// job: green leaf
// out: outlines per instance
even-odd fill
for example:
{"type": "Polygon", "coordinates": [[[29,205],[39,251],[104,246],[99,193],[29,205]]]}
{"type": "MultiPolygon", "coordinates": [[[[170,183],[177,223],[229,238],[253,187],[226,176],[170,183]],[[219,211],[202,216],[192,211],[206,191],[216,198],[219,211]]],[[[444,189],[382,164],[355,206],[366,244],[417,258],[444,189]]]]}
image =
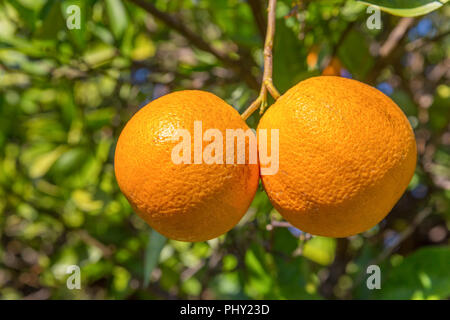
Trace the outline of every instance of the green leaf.
{"type": "Polygon", "coordinates": [[[411,116],[412,115],[417,116],[417,107],[414,102],[408,94],[408,93],[402,90],[395,90],[391,97],[396,104],[402,109],[407,116],[411,116]]]}
{"type": "Polygon", "coordinates": [[[146,249],[144,263],[144,287],[147,287],[150,282],[150,277],[153,270],[157,265],[159,261],[160,254],[167,240],[167,238],[160,234],[156,230],[152,230],[149,237],[149,241],[146,249]]]}
{"type": "Polygon", "coordinates": [[[278,228],[274,230],[274,237],[273,250],[284,254],[284,256],[280,256],[274,257],[274,265],[271,269],[275,271],[272,277],[277,280],[274,282],[270,292],[263,298],[272,299],[315,299],[319,297],[315,292],[314,284],[308,283],[308,276],[311,271],[309,268],[310,263],[303,257],[298,256],[294,257],[292,255],[293,251],[298,247],[298,238],[294,237],[286,228],[278,228]]]}
{"type": "Polygon", "coordinates": [[[369,71],[371,70],[374,63],[374,61],[370,53],[368,45],[366,40],[363,34],[357,31],[352,30],[347,36],[339,48],[338,52],[338,56],[341,61],[351,74],[357,79],[364,79],[369,71]],[[359,50],[355,50],[356,47],[359,50]]]}
{"type": "Polygon", "coordinates": [[[251,297],[257,299],[262,299],[266,297],[266,295],[270,294],[271,290],[273,287],[273,282],[274,280],[270,272],[271,269],[268,265],[267,257],[265,253],[260,246],[252,245],[247,251],[245,257],[246,274],[245,293],[251,297]]]}
{"type": "Polygon", "coordinates": [[[62,154],[59,158],[53,165],[51,169],[52,172],[59,175],[69,174],[70,173],[76,171],[82,167],[84,163],[87,158],[88,152],[86,149],[79,147],[70,149],[62,154]]]}
{"type": "Polygon", "coordinates": [[[44,6],[40,13],[40,19],[42,22],[42,24],[36,32],[36,36],[41,39],[57,39],[57,34],[61,29],[65,27],[63,16],[59,6],[56,0],[50,0],[44,6]]]}
{"type": "Polygon", "coordinates": [[[412,17],[424,15],[437,9],[438,9],[449,1],[447,0],[439,0],[441,1],[433,0],[367,0],[363,1],[358,1],[367,5],[374,5],[380,7],[380,9],[393,15],[401,16],[406,17],[412,17]]]}
{"type": "Polygon", "coordinates": [[[376,292],[379,298],[388,299],[445,299],[450,297],[450,279],[448,276],[448,270],[450,259],[450,247],[439,247],[428,247],[420,249],[408,256],[398,265],[392,268],[385,279],[382,278],[383,283],[381,289],[376,292]]]}
{"type": "Polygon", "coordinates": [[[121,39],[128,25],[128,18],[127,13],[121,0],[106,0],[106,7],[110,25],[115,38],[118,40],[121,39]]]}
{"type": "Polygon", "coordinates": [[[86,123],[89,128],[98,129],[106,125],[110,124],[112,120],[115,115],[115,109],[113,108],[103,108],[101,109],[97,109],[86,114],[86,123]]]}
{"type": "Polygon", "coordinates": [[[274,41],[274,72],[273,79],[279,91],[283,93],[301,80],[306,79],[309,75],[304,71],[307,69],[306,64],[306,56],[307,52],[296,34],[287,24],[282,14],[289,8],[282,2],[278,2],[277,7],[276,34],[274,41]]]}

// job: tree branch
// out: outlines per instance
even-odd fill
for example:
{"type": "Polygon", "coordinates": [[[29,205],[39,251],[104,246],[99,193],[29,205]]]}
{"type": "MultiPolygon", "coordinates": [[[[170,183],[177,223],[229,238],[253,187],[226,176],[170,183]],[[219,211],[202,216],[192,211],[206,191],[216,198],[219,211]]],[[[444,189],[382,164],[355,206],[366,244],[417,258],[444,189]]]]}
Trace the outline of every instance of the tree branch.
{"type": "Polygon", "coordinates": [[[187,27],[185,23],[169,14],[161,11],[158,9],[151,3],[144,0],[128,0],[131,2],[140,7],[149,13],[172,29],[176,31],[188,40],[193,45],[202,50],[210,53],[213,55],[226,66],[231,68],[240,75],[250,88],[254,89],[258,89],[259,85],[258,81],[252,74],[250,66],[239,59],[233,59],[228,54],[218,50],[208,43],[200,36],[187,27]]]}

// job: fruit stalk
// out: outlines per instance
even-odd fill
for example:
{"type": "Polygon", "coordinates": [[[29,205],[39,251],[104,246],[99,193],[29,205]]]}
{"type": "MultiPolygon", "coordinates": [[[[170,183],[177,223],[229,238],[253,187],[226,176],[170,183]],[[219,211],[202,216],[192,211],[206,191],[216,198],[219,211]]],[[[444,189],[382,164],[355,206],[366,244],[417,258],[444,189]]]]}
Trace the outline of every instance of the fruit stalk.
{"type": "Polygon", "coordinates": [[[272,76],[273,70],[273,57],[272,53],[275,31],[275,20],[276,0],[269,0],[268,9],[268,19],[266,35],[264,47],[264,70],[262,84],[261,89],[259,95],[244,112],[240,117],[245,120],[255,111],[260,107],[260,113],[263,113],[265,108],[267,107],[267,92],[271,93],[270,94],[275,100],[279,98],[280,94],[273,84],[272,76]]]}

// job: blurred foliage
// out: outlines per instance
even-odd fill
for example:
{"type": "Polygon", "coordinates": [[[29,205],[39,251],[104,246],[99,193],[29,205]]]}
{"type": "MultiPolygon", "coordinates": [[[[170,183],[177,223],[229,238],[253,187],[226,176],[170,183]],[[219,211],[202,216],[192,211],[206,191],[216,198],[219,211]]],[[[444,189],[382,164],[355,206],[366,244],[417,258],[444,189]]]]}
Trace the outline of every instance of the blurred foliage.
{"type": "MultiPolygon", "coordinates": [[[[98,0],[0,0],[0,298],[7,299],[163,299],[188,298],[300,299],[345,298],[444,299],[450,297],[450,259],[449,236],[450,214],[450,97],[449,74],[450,48],[450,9],[448,5],[411,21],[382,12],[381,30],[368,30],[366,6],[354,0],[312,1],[278,0],[274,57],[274,82],[282,92],[301,80],[321,73],[333,55],[342,62],[341,74],[372,84],[393,98],[405,112],[416,132],[419,154],[417,170],[408,190],[387,218],[369,232],[344,239],[315,237],[307,241],[300,230],[277,223],[281,220],[261,188],[247,214],[236,228],[218,239],[200,243],[184,243],[165,239],[154,232],[136,215],[120,192],[114,178],[113,159],[115,143],[122,127],[132,114],[149,101],[174,90],[199,89],[215,92],[241,112],[258,93],[251,81],[260,79],[266,2],[258,0],[156,0],[152,1],[98,0]],[[366,286],[366,267],[373,263],[381,265],[382,290],[368,290],[366,286]],[[66,268],[73,263],[81,267],[82,290],[68,290],[66,268]],[[81,13],[81,29],[69,30],[65,25],[70,5],[78,5],[81,13]],[[408,26],[393,44],[389,37],[402,22],[408,26]],[[312,50],[317,51],[317,60],[307,64],[307,55],[312,50]],[[134,3],[149,3],[155,10],[148,12],[134,3]]],[[[254,128],[260,116],[255,113],[248,121],[254,128]]]]}

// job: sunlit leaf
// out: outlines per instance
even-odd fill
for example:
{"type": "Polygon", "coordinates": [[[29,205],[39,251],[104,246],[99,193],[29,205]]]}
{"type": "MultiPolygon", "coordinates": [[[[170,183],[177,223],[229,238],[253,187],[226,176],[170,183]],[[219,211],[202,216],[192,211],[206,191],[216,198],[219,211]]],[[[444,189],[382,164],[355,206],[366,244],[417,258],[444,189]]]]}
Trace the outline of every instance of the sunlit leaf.
{"type": "Polygon", "coordinates": [[[366,0],[362,1],[359,1],[367,5],[374,5],[380,7],[380,9],[391,14],[399,16],[408,17],[412,17],[424,15],[437,9],[438,9],[448,2],[448,0],[366,0]]]}
{"type": "Polygon", "coordinates": [[[47,173],[47,172],[50,168],[55,162],[63,153],[65,150],[65,146],[61,146],[50,152],[44,154],[37,158],[31,165],[29,170],[29,174],[31,178],[36,178],[41,177],[47,173]]]}
{"type": "Polygon", "coordinates": [[[121,39],[127,27],[128,23],[128,18],[127,13],[123,4],[121,0],[106,0],[106,6],[111,28],[115,38],[117,39],[121,39]]]}
{"type": "Polygon", "coordinates": [[[308,241],[304,246],[303,255],[309,259],[319,264],[324,265],[328,265],[332,263],[334,259],[334,255],[336,246],[336,242],[334,238],[320,237],[317,236],[308,241]]]}
{"type": "Polygon", "coordinates": [[[135,60],[144,60],[149,58],[153,56],[155,53],[156,48],[155,48],[154,44],[150,38],[144,34],[143,35],[142,33],[137,36],[135,40],[135,44],[134,48],[131,53],[131,57],[135,60]]]}

